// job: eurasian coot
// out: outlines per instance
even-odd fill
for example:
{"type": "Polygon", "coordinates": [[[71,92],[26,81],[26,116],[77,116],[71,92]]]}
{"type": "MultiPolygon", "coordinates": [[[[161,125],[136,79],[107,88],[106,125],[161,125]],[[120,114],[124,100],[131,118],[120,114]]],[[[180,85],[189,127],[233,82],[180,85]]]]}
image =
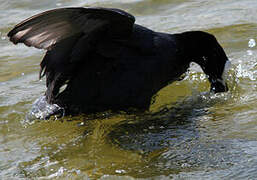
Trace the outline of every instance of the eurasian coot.
{"type": "Polygon", "coordinates": [[[211,89],[214,93],[227,91],[228,89],[223,77],[226,62],[229,62],[227,57],[223,49],[219,44],[214,36],[208,33],[199,31],[192,31],[176,34],[171,34],[156,32],[140,25],[134,24],[135,20],[134,16],[120,9],[102,8],[84,8],[77,7],[73,8],[65,8],[55,9],[38,14],[23,21],[14,27],[8,34],[11,40],[14,44],[21,43],[41,49],[45,49],[47,51],[41,63],[40,78],[46,75],[46,83],[47,89],[45,94],[47,103],[56,104],[65,109],[67,114],[97,112],[107,110],[124,110],[131,108],[144,110],[149,108],[152,96],[158,92],[163,87],[176,80],[188,69],[190,62],[194,62],[200,65],[206,75],[207,75],[211,85],[211,89]],[[60,90],[63,85],[67,87],[62,91],[60,90]]]}

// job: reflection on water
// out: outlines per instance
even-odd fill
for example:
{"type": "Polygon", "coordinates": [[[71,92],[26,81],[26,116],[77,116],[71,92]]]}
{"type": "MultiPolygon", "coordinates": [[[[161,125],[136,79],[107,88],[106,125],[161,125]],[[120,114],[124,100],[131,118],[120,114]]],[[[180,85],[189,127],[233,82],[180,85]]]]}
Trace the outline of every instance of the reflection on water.
{"type": "Polygon", "coordinates": [[[256,45],[257,15],[257,2],[250,0],[241,1],[231,0],[207,1],[194,0],[174,1],[163,0],[159,1],[148,1],[144,0],[122,1],[111,0],[86,2],[81,0],[67,1],[62,0],[37,2],[29,0],[23,1],[15,0],[11,1],[1,1],[0,28],[0,179],[31,179],[35,178],[50,179],[60,178],[79,179],[131,179],[136,178],[173,179],[255,179],[257,175],[257,100],[257,49],[256,45]],[[214,34],[222,45],[232,63],[232,67],[229,72],[229,92],[217,95],[208,94],[209,86],[207,79],[198,66],[194,64],[186,74],[183,81],[176,82],[161,90],[155,98],[149,112],[134,114],[104,112],[99,114],[69,117],[58,119],[26,121],[26,115],[31,109],[34,101],[45,93],[45,81],[38,81],[39,64],[44,52],[21,45],[14,46],[8,41],[6,34],[16,23],[36,13],[53,8],[67,6],[89,6],[115,7],[125,9],[136,15],[138,23],[145,25],[156,30],[174,33],[189,30],[203,30],[214,34]]]}

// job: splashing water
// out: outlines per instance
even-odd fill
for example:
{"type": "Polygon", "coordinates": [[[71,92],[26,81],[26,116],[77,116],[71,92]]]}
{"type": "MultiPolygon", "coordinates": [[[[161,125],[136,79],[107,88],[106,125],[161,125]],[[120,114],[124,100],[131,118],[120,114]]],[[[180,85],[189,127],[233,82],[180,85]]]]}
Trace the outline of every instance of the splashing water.
{"type": "Polygon", "coordinates": [[[43,96],[39,98],[33,103],[32,108],[28,115],[26,119],[30,121],[36,118],[37,119],[49,119],[51,115],[56,115],[55,118],[63,117],[65,113],[64,109],[59,106],[56,104],[51,104],[47,103],[46,98],[47,97],[43,96]]]}
{"type": "Polygon", "coordinates": [[[254,39],[250,39],[248,43],[248,47],[251,48],[255,47],[256,45],[256,43],[254,39]]]}

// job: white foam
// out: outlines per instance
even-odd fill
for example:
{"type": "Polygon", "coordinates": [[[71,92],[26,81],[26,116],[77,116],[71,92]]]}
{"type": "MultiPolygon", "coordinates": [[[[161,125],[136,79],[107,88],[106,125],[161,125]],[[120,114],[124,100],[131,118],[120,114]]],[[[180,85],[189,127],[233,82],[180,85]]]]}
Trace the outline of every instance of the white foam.
{"type": "Polygon", "coordinates": [[[250,39],[248,43],[248,47],[251,48],[255,47],[256,45],[256,43],[254,39],[250,39]]]}
{"type": "Polygon", "coordinates": [[[224,69],[222,75],[222,80],[225,81],[226,81],[228,74],[228,72],[231,66],[231,63],[228,59],[225,64],[224,69]]]}

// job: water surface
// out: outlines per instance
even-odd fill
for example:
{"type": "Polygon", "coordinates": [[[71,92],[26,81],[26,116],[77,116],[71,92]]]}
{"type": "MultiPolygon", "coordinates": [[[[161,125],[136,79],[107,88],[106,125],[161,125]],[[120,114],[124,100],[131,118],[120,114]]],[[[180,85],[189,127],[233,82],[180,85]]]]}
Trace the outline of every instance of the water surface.
{"type": "Polygon", "coordinates": [[[1,0],[0,5],[0,129],[0,179],[59,179],[65,178],[82,179],[132,179],[137,178],[172,179],[257,179],[257,46],[253,44],[257,39],[257,0],[218,0],[214,1],[208,0],[126,0],[122,1],[114,0],[97,1],[67,0],[44,1],[20,0],[5,1],[1,0]],[[60,120],[36,121],[27,121],[26,117],[34,101],[46,91],[44,80],[38,81],[39,63],[43,56],[44,51],[19,45],[15,46],[8,41],[6,34],[18,22],[30,16],[48,9],[69,6],[98,6],[122,8],[135,15],[138,23],[158,31],[174,33],[190,30],[202,30],[214,34],[225,50],[233,65],[229,73],[229,80],[230,92],[214,96],[208,93],[209,84],[205,76],[197,65],[193,64],[183,81],[176,82],[161,90],[156,97],[155,102],[151,107],[150,112],[143,114],[112,114],[107,112],[93,116],[64,117],[60,120]]]}

